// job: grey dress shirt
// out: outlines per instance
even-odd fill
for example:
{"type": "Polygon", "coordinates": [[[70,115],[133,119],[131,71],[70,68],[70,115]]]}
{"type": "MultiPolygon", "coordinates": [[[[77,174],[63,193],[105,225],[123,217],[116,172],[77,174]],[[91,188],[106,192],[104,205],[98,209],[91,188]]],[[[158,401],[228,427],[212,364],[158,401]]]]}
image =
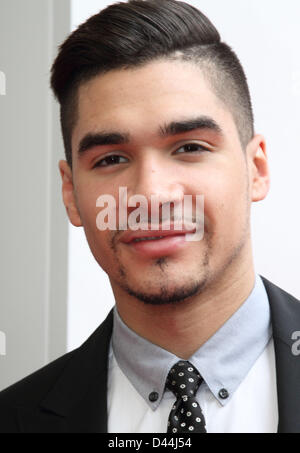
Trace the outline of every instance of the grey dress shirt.
{"type": "MultiPolygon", "coordinates": [[[[256,274],[254,287],[249,296],[240,307],[215,334],[211,337],[188,359],[198,370],[204,380],[201,385],[206,385],[221,405],[226,405],[238,387],[266,347],[272,335],[269,302],[265,288],[260,276],[256,274]]],[[[123,322],[115,305],[114,310],[114,319],[112,339],[111,344],[117,364],[137,391],[154,411],[159,405],[165,390],[165,382],[170,369],[180,358],[168,351],[152,343],[138,335],[123,322]],[[154,391],[156,395],[156,401],[149,397],[154,391]]]]}

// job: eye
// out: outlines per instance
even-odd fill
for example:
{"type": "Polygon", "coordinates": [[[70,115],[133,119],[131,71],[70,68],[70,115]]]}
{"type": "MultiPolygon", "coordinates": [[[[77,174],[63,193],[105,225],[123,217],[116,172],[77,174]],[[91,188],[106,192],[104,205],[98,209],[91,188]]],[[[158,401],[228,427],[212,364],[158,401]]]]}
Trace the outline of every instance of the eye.
{"type": "Polygon", "coordinates": [[[190,143],[184,145],[177,150],[176,153],[182,154],[182,152],[178,152],[181,150],[184,149],[188,150],[183,154],[188,153],[195,153],[199,152],[201,153],[206,151],[210,152],[210,150],[202,145],[194,143],[190,143]]]}
{"type": "Polygon", "coordinates": [[[126,163],[128,159],[125,158],[125,157],[118,155],[110,155],[100,160],[95,164],[93,168],[98,167],[106,167],[116,165],[120,163],[126,163]],[[119,161],[123,159],[123,162],[119,161]]]}

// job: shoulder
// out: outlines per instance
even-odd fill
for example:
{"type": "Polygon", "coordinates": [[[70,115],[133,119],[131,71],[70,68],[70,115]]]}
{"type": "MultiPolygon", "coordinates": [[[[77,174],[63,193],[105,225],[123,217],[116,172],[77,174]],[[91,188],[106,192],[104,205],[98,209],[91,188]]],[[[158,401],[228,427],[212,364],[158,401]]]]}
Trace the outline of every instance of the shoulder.
{"type": "Polygon", "coordinates": [[[46,395],[62,373],[70,360],[76,354],[77,349],[67,353],[43,367],[23,378],[0,392],[0,433],[16,432],[18,429],[18,422],[16,418],[16,409],[19,407],[27,407],[36,408],[45,395],[46,395]]]}
{"type": "Polygon", "coordinates": [[[72,396],[75,400],[77,396],[88,384],[88,379],[98,373],[104,373],[106,369],[107,355],[112,330],[113,318],[113,310],[111,310],[107,317],[81,346],[67,353],[27,376],[0,392],[0,433],[15,432],[20,432],[17,419],[19,410],[25,409],[37,414],[43,407],[43,403],[49,395],[55,395],[55,389],[59,386],[59,399],[64,401],[64,404],[71,404],[70,397],[70,388],[75,389],[72,396]]]}
{"type": "Polygon", "coordinates": [[[261,276],[267,293],[270,305],[272,325],[273,329],[273,336],[282,341],[290,348],[292,345],[292,340],[294,333],[300,331],[300,301],[292,295],[278,286],[261,276]]]}
{"type": "Polygon", "coordinates": [[[282,303],[284,302],[287,307],[291,307],[296,309],[296,310],[300,308],[300,301],[295,297],[280,287],[270,281],[261,275],[260,276],[266,289],[269,298],[273,302],[275,299],[275,302],[282,303]]]}
{"type": "Polygon", "coordinates": [[[0,409],[3,404],[26,404],[28,400],[32,401],[32,398],[36,395],[38,402],[44,393],[51,387],[52,382],[56,380],[74,354],[76,354],[77,349],[72,351],[67,353],[20,380],[0,392],[0,409]]]}

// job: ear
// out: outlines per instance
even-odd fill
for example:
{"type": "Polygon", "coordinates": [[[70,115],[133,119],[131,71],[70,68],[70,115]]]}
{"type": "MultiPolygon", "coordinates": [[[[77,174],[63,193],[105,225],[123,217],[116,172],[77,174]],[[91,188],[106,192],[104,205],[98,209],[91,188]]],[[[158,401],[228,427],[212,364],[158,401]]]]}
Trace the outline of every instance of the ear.
{"type": "Polygon", "coordinates": [[[253,139],[248,143],[246,153],[247,153],[247,157],[250,182],[250,193],[252,202],[262,201],[267,195],[269,191],[270,187],[270,175],[268,162],[266,150],[266,145],[264,137],[258,134],[253,137],[253,139]]]}
{"type": "Polygon", "coordinates": [[[78,227],[82,225],[80,215],[76,205],[76,201],[75,197],[73,181],[72,171],[66,160],[60,160],[59,163],[59,168],[62,180],[62,191],[63,201],[70,221],[73,225],[78,227]]]}

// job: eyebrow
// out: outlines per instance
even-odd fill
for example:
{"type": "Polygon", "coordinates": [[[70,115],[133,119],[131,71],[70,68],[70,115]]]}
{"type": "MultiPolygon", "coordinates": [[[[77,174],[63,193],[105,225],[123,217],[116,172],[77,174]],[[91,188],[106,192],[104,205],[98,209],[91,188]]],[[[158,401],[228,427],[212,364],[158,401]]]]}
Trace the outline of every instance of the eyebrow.
{"type": "MultiPolygon", "coordinates": [[[[203,116],[195,118],[182,120],[183,121],[174,121],[159,127],[158,132],[158,136],[164,138],[196,130],[210,130],[222,137],[224,134],[221,127],[217,124],[215,120],[206,116],[203,116]]],[[[125,132],[109,131],[101,131],[93,133],[87,133],[80,141],[78,149],[78,154],[81,158],[87,151],[96,146],[118,145],[127,144],[130,142],[130,134],[125,132]]]]}

